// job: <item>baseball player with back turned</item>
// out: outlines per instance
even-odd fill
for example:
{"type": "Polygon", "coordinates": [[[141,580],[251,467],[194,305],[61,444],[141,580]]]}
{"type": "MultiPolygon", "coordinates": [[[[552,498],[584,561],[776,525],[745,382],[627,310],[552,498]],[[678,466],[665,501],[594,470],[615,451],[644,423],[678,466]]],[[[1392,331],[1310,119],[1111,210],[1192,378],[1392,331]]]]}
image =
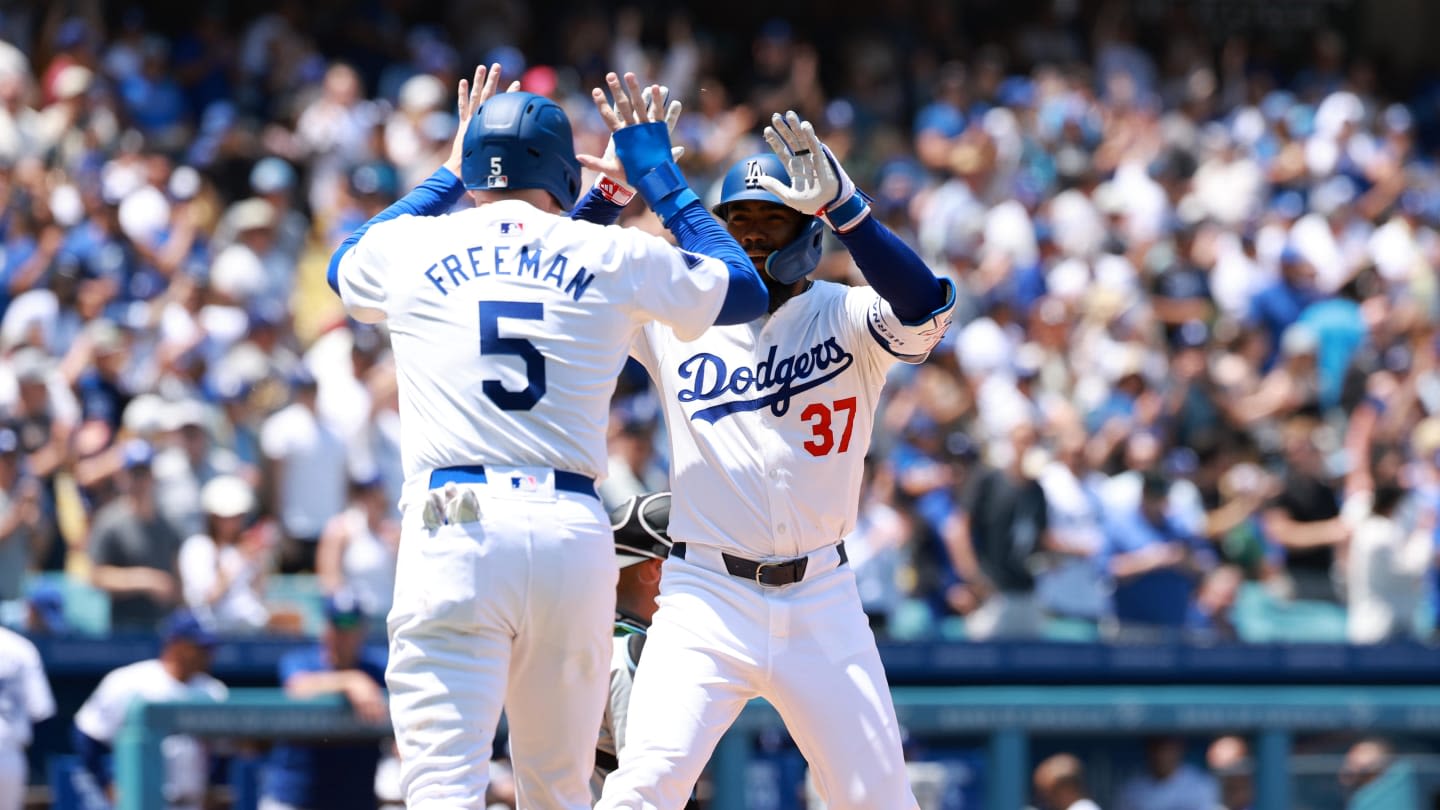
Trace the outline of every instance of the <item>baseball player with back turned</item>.
{"type": "MultiPolygon", "coordinates": [[[[644,104],[635,81],[619,91],[611,122],[616,157],[645,199],[676,235],[680,248],[639,230],[600,226],[566,216],[580,193],[580,170],[566,113],[549,99],[523,92],[497,93],[498,64],[459,84],[460,125],[449,159],[430,178],[346,239],[332,259],[329,278],[352,316],[364,322],[388,321],[399,385],[404,483],[402,531],[394,603],[388,618],[390,657],[386,675],[406,803],[411,810],[483,808],[492,742],[502,707],[507,710],[518,805],[541,810],[588,808],[595,735],[605,703],[617,569],[607,517],[595,493],[594,478],[606,469],[605,438],[609,399],[633,338],[644,324],[659,320],[687,338],[712,325],[749,321],[766,309],[765,286],[735,240],[706,212],[673,162],[660,93],[644,104]],[[446,214],[468,189],[477,207],[446,214]]],[[[590,192],[576,211],[603,201],[604,189],[590,192]]]]}
{"type": "Polygon", "coordinates": [[[774,152],[741,160],[725,176],[717,212],[764,276],[770,292],[770,314],[748,323],[711,329],[693,343],[662,323],[646,326],[633,351],[659,385],[672,445],[672,552],[663,567],[660,601],[630,699],[627,737],[619,755],[619,769],[607,779],[597,810],[681,807],[723,732],[752,697],[763,696],[776,708],[816,776],[820,792],[831,810],[916,808],[906,776],[900,734],[889,689],[841,539],[854,526],[865,455],[886,371],[897,361],[920,363],[944,334],[954,302],[953,284],[936,278],[913,251],[872,216],[867,202],[810,126],[793,113],[775,117],[764,133],[774,152]],[[834,230],[871,286],[854,288],[805,278],[817,267],[824,226],[834,230]]]}

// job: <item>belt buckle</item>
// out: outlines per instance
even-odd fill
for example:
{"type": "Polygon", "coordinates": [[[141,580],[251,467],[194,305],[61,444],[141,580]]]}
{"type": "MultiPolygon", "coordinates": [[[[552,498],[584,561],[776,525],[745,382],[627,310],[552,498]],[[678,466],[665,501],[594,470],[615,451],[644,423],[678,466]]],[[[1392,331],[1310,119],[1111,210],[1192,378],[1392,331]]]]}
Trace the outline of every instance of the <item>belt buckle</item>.
{"type": "Polygon", "coordinates": [[[786,563],[768,562],[761,562],[757,564],[755,572],[754,579],[757,584],[762,587],[781,587],[778,585],[770,585],[762,581],[763,571],[768,567],[773,567],[778,568],[786,563]]]}

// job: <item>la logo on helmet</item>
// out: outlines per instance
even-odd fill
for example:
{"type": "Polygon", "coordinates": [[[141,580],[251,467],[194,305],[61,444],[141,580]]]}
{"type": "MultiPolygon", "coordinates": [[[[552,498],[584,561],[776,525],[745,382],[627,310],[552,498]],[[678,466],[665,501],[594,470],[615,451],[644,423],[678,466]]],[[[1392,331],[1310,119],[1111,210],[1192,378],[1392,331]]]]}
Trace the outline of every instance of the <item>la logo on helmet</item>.
{"type": "Polygon", "coordinates": [[[744,180],[744,184],[745,188],[750,189],[760,188],[760,178],[764,177],[765,175],[758,160],[751,160],[747,162],[744,180]]]}

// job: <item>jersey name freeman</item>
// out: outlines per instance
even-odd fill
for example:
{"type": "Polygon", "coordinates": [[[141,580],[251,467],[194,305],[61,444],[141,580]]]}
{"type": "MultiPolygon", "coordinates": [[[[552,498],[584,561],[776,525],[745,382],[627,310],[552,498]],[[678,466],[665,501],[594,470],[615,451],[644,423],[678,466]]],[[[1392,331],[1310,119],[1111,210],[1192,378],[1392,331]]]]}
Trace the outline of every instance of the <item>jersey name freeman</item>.
{"type": "Polygon", "coordinates": [[[775,416],[783,416],[788,410],[792,397],[823,384],[847,370],[854,362],[854,356],[839,344],[835,337],[830,337],[805,351],[776,360],[777,347],[772,345],[765,359],[758,362],[755,367],[741,366],[730,371],[722,357],[706,352],[697,353],[679,364],[677,370],[680,378],[689,382],[689,387],[678,391],[677,396],[680,402],[710,401],[729,394],[743,395],[751,391],[763,395],[747,400],[734,400],[699,409],[690,415],[691,419],[713,423],[731,413],[754,411],[769,407],[775,416]],[[776,391],[763,393],[777,387],[776,391]]]}
{"type": "Polygon", "coordinates": [[[570,271],[570,260],[564,252],[556,252],[544,258],[538,245],[509,246],[499,245],[490,247],[490,256],[485,256],[486,245],[478,245],[466,248],[464,261],[456,254],[448,254],[425,270],[424,275],[442,295],[448,296],[451,288],[457,288],[467,281],[488,276],[510,277],[550,284],[570,295],[578,302],[595,279],[595,275],[582,266],[570,271]],[[542,275],[542,263],[545,267],[542,275]]]}

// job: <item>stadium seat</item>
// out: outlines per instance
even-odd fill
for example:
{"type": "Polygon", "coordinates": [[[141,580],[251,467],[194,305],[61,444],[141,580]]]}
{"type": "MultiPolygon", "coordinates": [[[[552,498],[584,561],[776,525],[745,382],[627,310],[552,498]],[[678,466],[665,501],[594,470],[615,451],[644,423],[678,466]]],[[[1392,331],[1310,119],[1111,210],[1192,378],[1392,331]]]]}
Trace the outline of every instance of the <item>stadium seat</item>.
{"type": "Polygon", "coordinates": [[[266,581],[265,601],[274,614],[294,613],[300,617],[299,629],[304,635],[315,636],[319,634],[324,625],[324,596],[317,576],[305,574],[272,575],[266,581]]]}
{"type": "Polygon", "coordinates": [[[110,600],[107,594],[89,583],[70,577],[61,571],[36,573],[29,576],[25,588],[27,593],[43,585],[53,588],[61,594],[65,621],[72,632],[87,635],[107,635],[110,630],[110,600]]]}
{"type": "Polygon", "coordinates": [[[937,631],[933,611],[925,601],[918,599],[903,599],[891,612],[887,626],[888,635],[895,640],[904,641],[913,641],[933,638],[937,631]]]}
{"type": "Polygon", "coordinates": [[[1241,639],[1250,643],[1287,642],[1343,643],[1346,638],[1347,613],[1344,607],[1333,603],[1316,600],[1299,600],[1285,601],[1277,599],[1260,583],[1244,583],[1237,598],[1233,617],[1241,639]]]}
{"type": "Polygon", "coordinates": [[[1091,620],[1073,617],[1050,616],[1046,618],[1042,633],[1042,637],[1047,640],[1086,643],[1093,643],[1100,641],[1100,633],[1097,623],[1091,620]]]}
{"type": "Polygon", "coordinates": [[[1346,806],[1348,810],[1417,810],[1421,807],[1419,790],[1414,770],[1409,763],[1402,760],[1392,765],[1384,774],[1358,791],[1346,806]]]}
{"type": "Polygon", "coordinates": [[[939,624],[940,637],[945,640],[958,641],[966,640],[967,636],[965,617],[952,615],[944,617],[939,624]]]}

